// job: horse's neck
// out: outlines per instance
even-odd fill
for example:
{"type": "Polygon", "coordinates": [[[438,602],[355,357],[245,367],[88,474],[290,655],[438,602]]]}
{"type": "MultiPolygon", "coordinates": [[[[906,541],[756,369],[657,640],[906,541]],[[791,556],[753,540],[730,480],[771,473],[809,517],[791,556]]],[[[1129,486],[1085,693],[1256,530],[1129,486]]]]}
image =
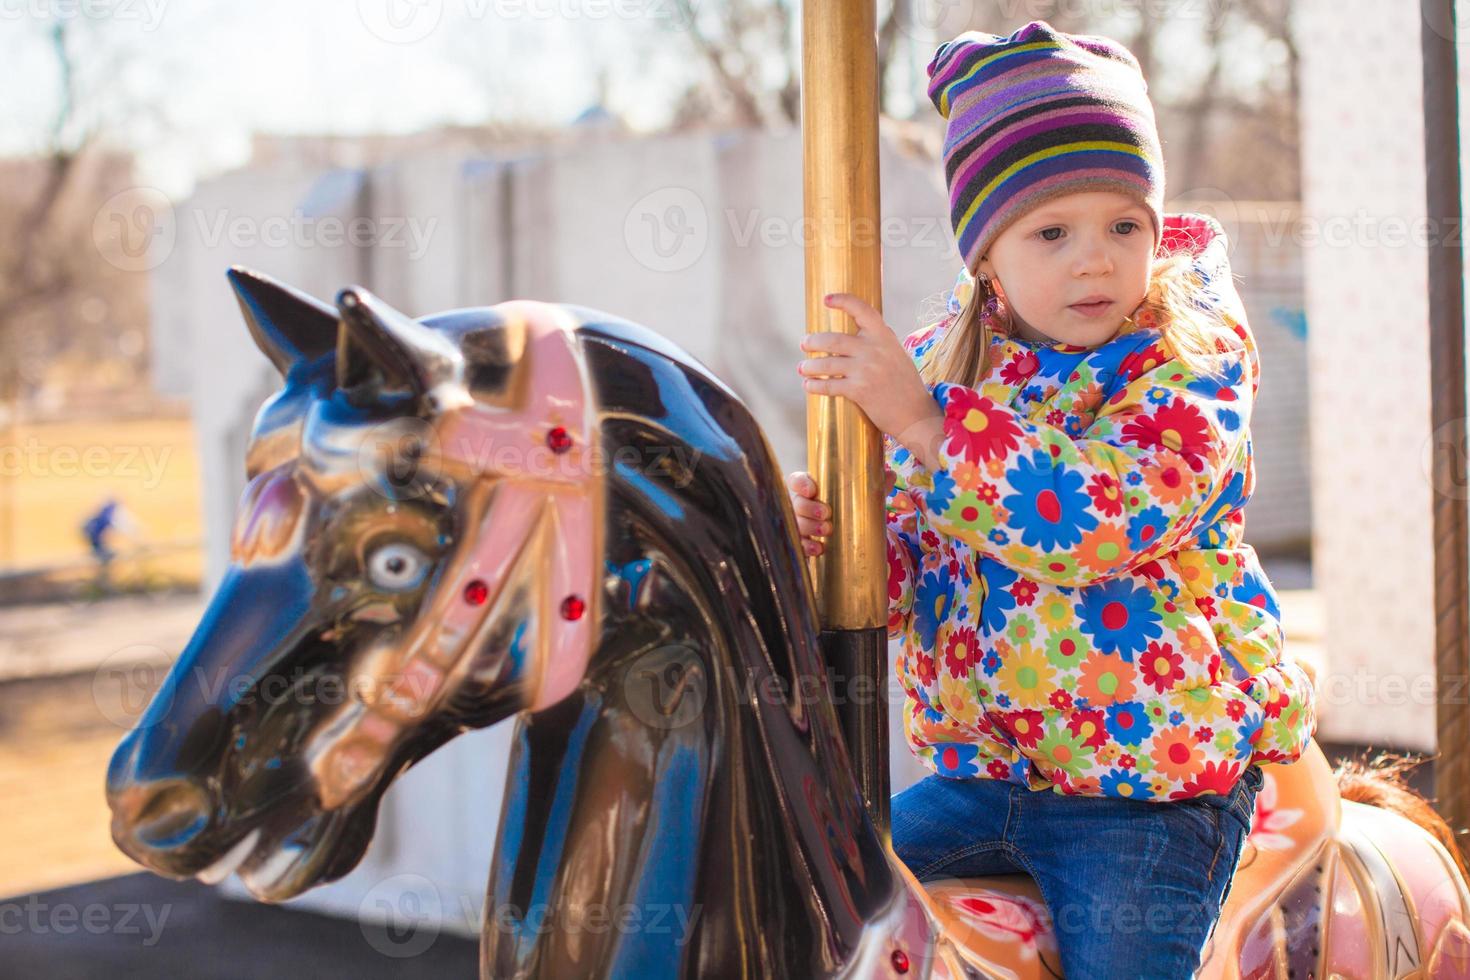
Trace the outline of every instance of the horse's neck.
{"type": "Polygon", "coordinates": [[[633,632],[607,631],[624,649],[598,651],[599,672],[569,700],[518,723],[500,835],[487,903],[482,974],[493,976],[827,976],[853,958],[869,922],[882,915],[902,889],[868,820],[843,754],[831,705],[781,683],[772,675],[768,636],[739,610],[709,608],[656,571],[640,622],[657,624],[680,642],[652,643],[633,632]]]}

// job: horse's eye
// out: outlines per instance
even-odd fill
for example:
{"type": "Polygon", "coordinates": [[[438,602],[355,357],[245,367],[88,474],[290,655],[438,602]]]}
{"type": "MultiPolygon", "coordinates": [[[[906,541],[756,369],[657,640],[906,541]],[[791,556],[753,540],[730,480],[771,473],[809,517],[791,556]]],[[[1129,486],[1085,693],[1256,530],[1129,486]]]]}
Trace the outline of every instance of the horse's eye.
{"type": "Polygon", "coordinates": [[[374,549],[368,557],[368,571],[369,579],[375,587],[388,591],[398,592],[413,589],[421,583],[429,567],[429,560],[423,553],[413,546],[400,542],[396,542],[374,549]]]}

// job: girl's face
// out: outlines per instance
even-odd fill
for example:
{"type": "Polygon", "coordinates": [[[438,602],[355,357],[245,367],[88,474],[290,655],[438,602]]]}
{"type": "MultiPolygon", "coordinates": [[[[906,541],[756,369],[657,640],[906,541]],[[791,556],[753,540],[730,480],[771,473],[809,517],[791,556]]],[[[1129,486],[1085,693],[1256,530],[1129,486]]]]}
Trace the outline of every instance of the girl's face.
{"type": "Polygon", "coordinates": [[[1023,339],[1094,347],[1109,340],[1143,300],[1148,287],[1154,249],[1152,215],[1137,200],[1111,190],[1072,193],[1046,202],[1006,227],[977,264],[998,286],[1015,324],[1015,333],[1023,339]],[[1101,297],[1106,302],[1090,306],[1083,302],[1101,297]]]}

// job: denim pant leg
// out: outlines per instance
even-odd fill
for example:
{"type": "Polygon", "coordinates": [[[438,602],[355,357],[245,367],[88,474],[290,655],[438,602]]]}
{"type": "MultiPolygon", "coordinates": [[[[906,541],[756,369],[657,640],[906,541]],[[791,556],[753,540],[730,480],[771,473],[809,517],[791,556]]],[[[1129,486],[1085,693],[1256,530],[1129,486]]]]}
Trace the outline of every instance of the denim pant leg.
{"type": "Polygon", "coordinates": [[[1022,872],[1006,834],[1013,794],[1024,791],[1017,785],[989,778],[949,778],[931,774],[891,798],[891,834],[894,851],[920,881],[946,877],[971,877],[1022,872]]]}
{"type": "Polygon", "coordinates": [[[1175,802],[1158,802],[1066,796],[1045,790],[1021,796],[1013,832],[1026,867],[1036,880],[1052,914],[1064,976],[1095,980],[1159,978],[1178,980],[1195,976],[1204,946],[1215,925],[1249,827],[1261,773],[1250,768],[1229,794],[1175,802]]]}

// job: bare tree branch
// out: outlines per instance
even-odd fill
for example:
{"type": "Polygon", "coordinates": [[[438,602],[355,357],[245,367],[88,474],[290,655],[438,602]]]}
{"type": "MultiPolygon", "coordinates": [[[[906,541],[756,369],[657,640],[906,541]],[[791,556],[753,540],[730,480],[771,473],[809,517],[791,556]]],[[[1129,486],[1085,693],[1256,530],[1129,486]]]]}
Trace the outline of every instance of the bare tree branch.
{"type": "Polygon", "coordinates": [[[0,332],[7,332],[16,315],[27,307],[64,292],[73,277],[67,263],[56,261],[41,244],[77,168],[78,159],[87,146],[69,148],[65,145],[66,133],[75,119],[77,107],[75,66],[70,47],[71,21],[63,20],[55,23],[49,34],[50,45],[57,60],[62,80],[62,91],[58,109],[49,127],[50,143],[40,188],[16,226],[16,247],[0,254],[5,274],[0,279],[0,332]]]}
{"type": "Polygon", "coordinates": [[[1140,19],[1139,28],[1128,45],[1129,49],[1138,61],[1145,79],[1153,79],[1155,75],[1155,42],[1159,24],[1153,5],[1148,3],[1144,3],[1139,6],[1140,19]]]}
{"type": "Polygon", "coordinates": [[[35,157],[0,161],[6,172],[0,196],[0,339],[0,389],[12,398],[25,377],[40,377],[40,358],[76,344],[97,348],[99,334],[141,324],[144,317],[139,297],[145,295],[136,276],[109,265],[92,238],[94,218],[105,199],[128,185],[131,163],[126,151],[106,149],[111,134],[136,134],[138,126],[164,120],[163,109],[136,96],[128,83],[128,69],[138,61],[137,45],[118,40],[104,21],[56,15],[40,35],[56,69],[55,109],[38,133],[43,148],[35,157]],[[89,319],[68,320],[88,297],[103,300],[100,316],[95,307],[89,319]]]}
{"type": "Polygon", "coordinates": [[[1190,105],[1189,122],[1182,162],[1183,183],[1187,187],[1201,186],[1203,177],[1202,166],[1208,147],[1209,129],[1221,97],[1220,86],[1224,60],[1222,46],[1228,17],[1227,6],[1212,7],[1205,31],[1204,43],[1208,52],[1209,68],[1190,105]]]}
{"type": "Polygon", "coordinates": [[[891,0],[889,9],[879,26],[877,37],[877,74],[879,89],[879,102],[882,110],[888,110],[889,86],[889,71],[893,64],[901,23],[900,19],[903,3],[908,2],[917,2],[917,0],[891,0]]]}
{"type": "Polygon", "coordinates": [[[785,119],[792,125],[800,124],[801,56],[794,39],[794,21],[798,14],[789,0],[775,0],[773,8],[778,19],[777,35],[786,67],[785,81],[779,93],[779,102],[785,119]]]}
{"type": "MultiPolygon", "coordinates": [[[[1169,133],[1171,181],[1185,187],[1218,184],[1229,176],[1246,195],[1298,186],[1297,127],[1299,55],[1292,29],[1289,0],[1233,0],[1225,4],[1206,5],[1210,18],[1200,26],[1202,51],[1159,42],[1169,14],[1156,3],[1137,4],[1136,22],[1127,43],[1148,80],[1158,110],[1180,134],[1169,133]],[[1234,64],[1224,54],[1229,42],[1243,31],[1262,34],[1285,48],[1287,65],[1261,81],[1241,84],[1234,64]],[[1206,74],[1183,93],[1161,102],[1160,92],[1203,57],[1206,74]],[[1255,134],[1249,161],[1228,153],[1231,139],[1246,131],[1255,134]]],[[[684,125],[718,111],[738,125],[798,124],[800,117],[800,53],[793,41],[799,9],[793,0],[731,0],[722,7],[698,6],[705,19],[696,24],[694,0],[674,0],[688,27],[688,40],[709,70],[707,79],[678,98],[677,125],[684,125]],[[776,75],[770,71],[773,57],[781,59],[776,75]]],[[[1029,0],[1023,12],[998,20],[990,5],[972,5],[974,23],[946,25],[949,30],[970,29],[1003,34],[1032,19],[1045,19],[1060,30],[1076,33],[1109,33],[1102,11],[1067,0],[1029,0]]],[[[904,18],[911,10],[901,5],[926,0],[892,0],[880,11],[876,37],[882,110],[890,109],[891,72],[903,64],[904,18]]]]}
{"type": "MultiPolygon", "coordinates": [[[[704,32],[689,0],[676,0],[676,6],[685,24],[689,36],[720,84],[721,89],[730,97],[735,106],[739,122],[745,125],[758,126],[764,121],[758,100],[748,83],[748,77],[740,75],[727,64],[725,54],[730,46],[722,46],[704,32]]],[[[738,8],[744,5],[736,3],[731,8],[732,17],[727,26],[739,29],[738,8]]]]}

